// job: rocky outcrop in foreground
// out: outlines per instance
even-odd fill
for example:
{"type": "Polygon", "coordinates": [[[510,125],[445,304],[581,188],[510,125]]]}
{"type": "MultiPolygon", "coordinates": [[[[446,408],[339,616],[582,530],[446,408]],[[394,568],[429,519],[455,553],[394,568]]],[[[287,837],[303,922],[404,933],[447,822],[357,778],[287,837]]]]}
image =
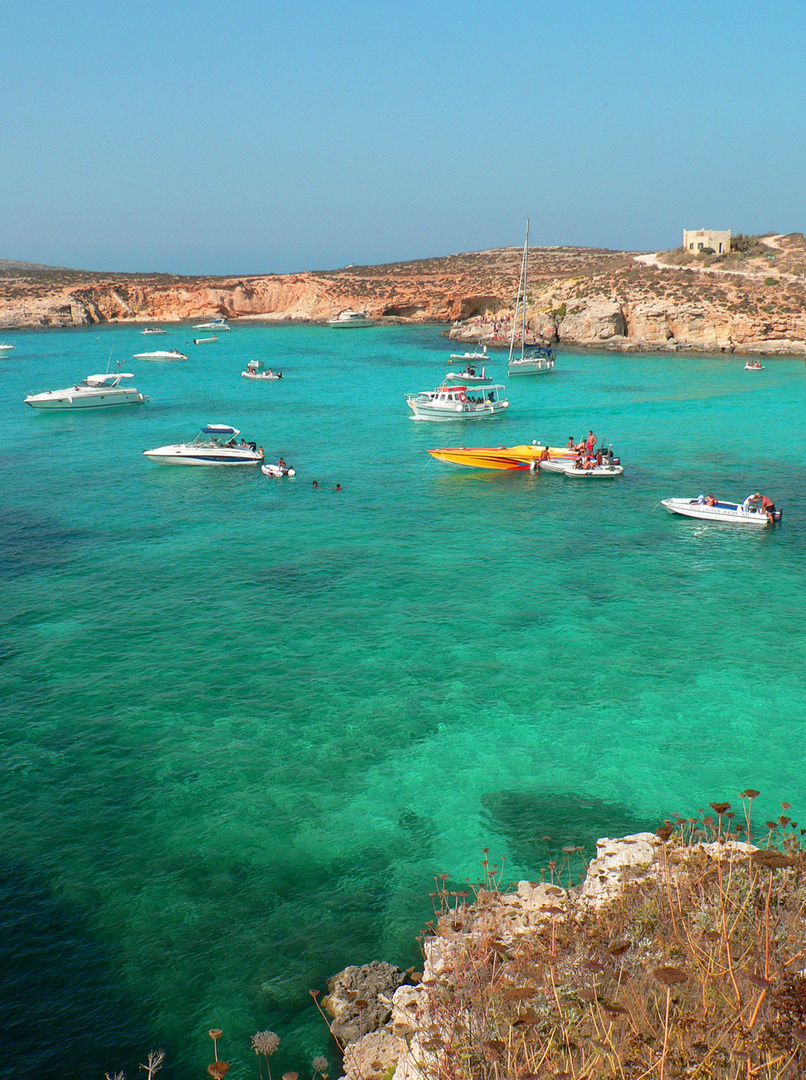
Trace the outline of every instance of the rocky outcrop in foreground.
{"type": "MultiPolygon", "coordinates": [[[[611,1076],[678,1075],[683,1064],[711,1063],[713,1077],[731,1076],[735,1058],[756,1063],[788,1059],[794,1070],[777,1073],[782,1079],[800,1075],[798,1061],[806,1035],[797,995],[806,988],[806,972],[785,970],[802,955],[803,855],[793,838],[780,849],[758,847],[727,836],[719,824],[704,839],[670,840],[671,829],[599,841],[581,888],[522,881],[511,894],[482,889],[468,905],[449,893],[435,933],[424,942],[425,965],[420,983],[409,985],[399,970],[385,988],[376,987],[378,1006],[370,1006],[365,983],[364,1016],[391,1014],[373,1030],[364,1022],[361,1035],[345,1048],[344,1070],[347,1080],[415,1080],[467,1076],[509,1076],[517,1060],[531,1063],[522,1076],[566,1076],[570,1061],[587,1062],[587,1070],[572,1075],[611,1076]]],[[[348,969],[352,983],[362,969],[348,969]]]]}

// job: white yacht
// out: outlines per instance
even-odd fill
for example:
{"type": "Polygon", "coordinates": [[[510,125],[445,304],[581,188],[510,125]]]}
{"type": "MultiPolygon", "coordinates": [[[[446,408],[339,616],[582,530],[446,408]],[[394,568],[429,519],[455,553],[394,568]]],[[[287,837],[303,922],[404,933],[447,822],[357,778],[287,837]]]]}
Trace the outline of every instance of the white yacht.
{"type": "Polygon", "coordinates": [[[225,317],[221,317],[199,324],[193,324],[192,329],[211,329],[217,331],[228,331],[231,329],[225,317]]]}
{"type": "Polygon", "coordinates": [[[351,328],[372,327],[374,323],[366,310],[358,311],[348,310],[344,310],[335,317],[328,321],[328,326],[335,328],[351,328]]]}
{"type": "Polygon", "coordinates": [[[141,335],[162,335],[167,333],[164,329],[157,327],[146,327],[141,331],[141,335]]]}
{"type": "Polygon", "coordinates": [[[488,419],[501,414],[510,406],[508,400],[501,398],[500,393],[506,389],[502,384],[476,386],[452,386],[442,385],[434,391],[425,391],[415,394],[406,395],[406,401],[413,414],[409,419],[429,421],[464,421],[488,419]]]}
{"type": "Polygon", "coordinates": [[[176,360],[187,360],[188,356],[175,349],[170,350],[160,350],[137,354],[133,354],[134,358],[149,360],[161,360],[165,361],[176,360]]]}
{"type": "Polygon", "coordinates": [[[195,438],[189,443],[168,445],[144,451],[143,455],[158,463],[169,465],[221,466],[250,466],[262,464],[263,458],[263,449],[253,442],[237,441],[240,431],[228,425],[216,424],[208,424],[203,427],[195,438]]]}
{"type": "Polygon", "coordinates": [[[121,385],[122,380],[132,379],[134,374],[127,372],[116,372],[89,376],[79,384],[65,389],[45,392],[27,397],[23,400],[36,410],[72,410],[142,404],[148,399],[133,387],[129,385],[121,385]]]}
{"type": "Polygon", "coordinates": [[[11,351],[15,351],[16,347],[12,344],[4,343],[0,343],[0,353],[3,353],[11,351]]]}

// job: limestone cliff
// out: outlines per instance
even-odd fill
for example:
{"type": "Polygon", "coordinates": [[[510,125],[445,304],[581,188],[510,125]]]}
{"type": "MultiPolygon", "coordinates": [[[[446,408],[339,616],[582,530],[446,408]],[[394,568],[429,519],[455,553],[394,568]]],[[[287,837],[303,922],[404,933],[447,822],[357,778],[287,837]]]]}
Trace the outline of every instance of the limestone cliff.
{"type": "MultiPolygon", "coordinates": [[[[509,340],[520,265],[520,250],[511,248],[403,263],[296,274],[219,278],[99,274],[0,261],[0,329],[87,325],[112,322],[182,322],[223,315],[229,318],[324,321],[346,308],[365,308],[376,319],[450,323],[454,339],[505,346],[509,340]]],[[[565,248],[533,249],[530,253],[527,313],[530,340],[618,350],[679,349],[805,355],[806,347],[806,244],[802,235],[764,237],[747,256],[741,253],[715,260],[678,253],[662,255],[565,248]]]]}

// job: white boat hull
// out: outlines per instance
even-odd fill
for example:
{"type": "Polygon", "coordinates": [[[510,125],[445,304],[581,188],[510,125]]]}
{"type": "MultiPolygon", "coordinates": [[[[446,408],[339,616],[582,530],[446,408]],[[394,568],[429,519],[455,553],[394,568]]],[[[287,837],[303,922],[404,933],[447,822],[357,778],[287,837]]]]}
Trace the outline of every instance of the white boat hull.
{"type": "Polygon", "coordinates": [[[538,358],[527,358],[522,360],[518,359],[513,360],[508,363],[508,373],[511,375],[524,374],[545,374],[553,371],[555,366],[554,359],[538,358]]]}
{"type": "Polygon", "coordinates": [[[432,405],[428,403],[419,403],[413,398],[407,398],[407,402],[413,414],[410,419],[415,420],[443,422],[465,422],[489,419],[504,413],[509,405],[508,401],[501,401],[493,403],[473,404],[466,402],[462,404],[438,405],[432,405]]]}
{"type": "Polygon", "coordinates": [[[134,358],[147,360],[162,361],[187,360],[188,356],[175,350],[171,351],[161,351],[156,351],[138,354],[133,354],[134,358]]]}
{"type": "Polygon", "coordinates": [[[71,411],[143,404],[146,398],[135,389],[116,392],[107,390],[96,393],[71,394],[68,390],[50,391],[24,398],[25,403],[40,411],[71,411]]]}
{"type": "Polygon", "coordinates": [[[589,469],[579,468],[573,466],[567,467],[563,470],[563,474],[570,478],[603,479],[610,479],[622,475],[624,471],[623,465],[595,465],[589,469]]]}
{"type": "Polygon", "coordinates": [[[540,461],[536,463],[540,471],[559,473],[565,473],[567,469],[573,466],[574,459],[573,455],[568,457],[550,460],[540,461]]]}
{"type": "Polygon", "coordinates": [[[0,353],[4,352],[13,351],[17,348],[10,344],[0,344],[0,353]]]}
{"type": "Polygon", "coordinates": [[[278,373],[258,373],[247,371],[242,371],[241,376],[245,378],[260,381],[271,381],[278,380],[283,378],[282,374],[278,373]]]}
{"type": "Polygon", "coordinates": [[[287,476],[292,477],[296,475],[296,471],[292,468],[286,468],[284,469],[275,464],[268,463],[261,466],[261,470],[264,475],[279,478],[287,476]]]}
{"type": "MultiPolygon", "coordinates": [[[[669,498],[660,502],[670,513],[691,518],[733,525],[739,525],[762,528],[770,524],[765,512],[755,508],[744,510],[742,504],[736,504],[719,502],[712,506],[700,503],[698,499],[669,498]]],[[[781,511],[777,511],[778,519],[781,511]]]]}
{"type": "Polygon", "coordinates": [[[262,456],[256,451],[246,448],[214,448],[194,447],[188,444],[177,444],[144,451],[144,456],[157,463],[168,465],[207,466],[218,467],[251,466],[262,464],[262,456]]]}

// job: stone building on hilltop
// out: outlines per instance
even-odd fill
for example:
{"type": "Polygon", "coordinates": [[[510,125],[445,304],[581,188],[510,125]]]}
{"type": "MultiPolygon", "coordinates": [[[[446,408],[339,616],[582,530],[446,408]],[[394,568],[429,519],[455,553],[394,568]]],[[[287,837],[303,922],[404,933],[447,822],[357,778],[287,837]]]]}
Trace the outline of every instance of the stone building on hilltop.
{"type": "Polygon", "coordinates": [[[707,230],[701,229],[699,230],[683,230],[683,247],[686,251],[695,253],[709,250],[718,255],[730,253],[731,247],[731,231],[707,230]]]}

